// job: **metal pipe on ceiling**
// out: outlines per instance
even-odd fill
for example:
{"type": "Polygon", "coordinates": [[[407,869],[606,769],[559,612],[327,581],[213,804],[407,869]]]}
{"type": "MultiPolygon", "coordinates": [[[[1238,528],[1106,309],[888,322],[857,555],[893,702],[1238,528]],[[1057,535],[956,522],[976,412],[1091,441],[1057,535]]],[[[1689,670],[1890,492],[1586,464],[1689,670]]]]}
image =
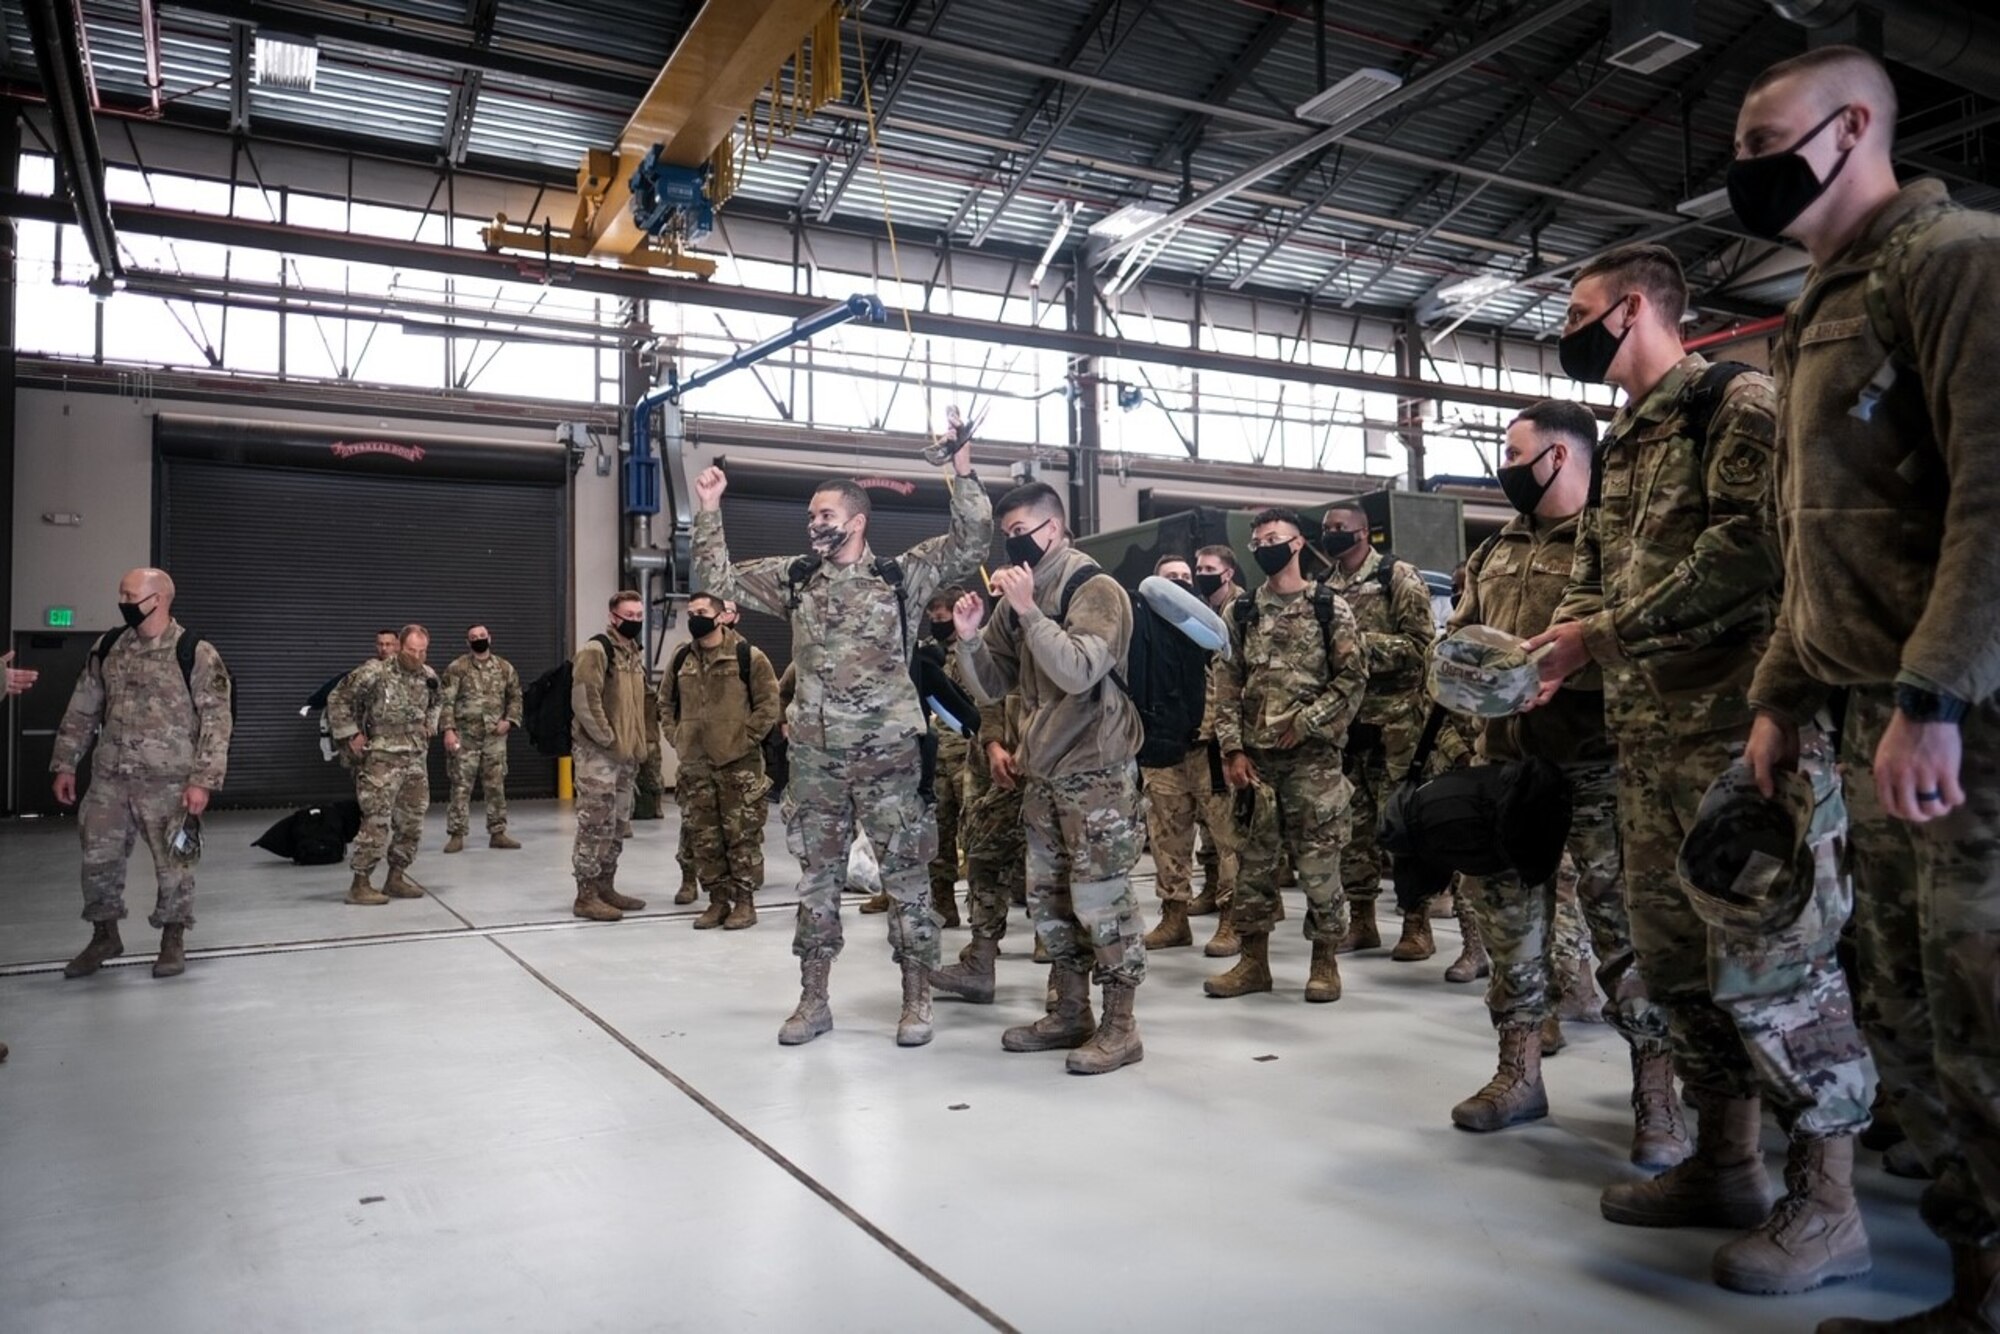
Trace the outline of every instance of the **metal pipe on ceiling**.
{"type": "Polygon", "coordinates": [[[68,187],[75,216],[99,272],[91,287],[96,294],[107,297],[123,279],[124,271],[105,187],[105,167],[88,96],[88,81],[83,65],[83,40],[74,6],[64,0],[22,0],[22,11],[28,23],[41,82],[48,101],[65,183],[68,187]]]}
{"type": "Polygon", "coordinates": [[[1822,29],[1851,20],[1862,9],[1880,17],[1883,54],[1891,60],[1925,72],[1983,96],[2000,98],[2000,20],[1989,3],[1975,4],[1960,0],[1870,0],[1770,0],[1773,9],[1782,17],[1808,29],[1822,29]]]}

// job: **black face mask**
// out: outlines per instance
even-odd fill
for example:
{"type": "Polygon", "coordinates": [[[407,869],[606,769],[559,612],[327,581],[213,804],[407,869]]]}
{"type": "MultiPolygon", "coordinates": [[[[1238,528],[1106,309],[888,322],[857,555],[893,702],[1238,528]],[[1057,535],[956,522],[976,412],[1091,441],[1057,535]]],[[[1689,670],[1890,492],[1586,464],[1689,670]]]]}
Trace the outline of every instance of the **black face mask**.
{"type": "Polygon", "coordinates": [[[1760,157],[1735,161],[1728,168],[1726,183],[1731,207],[1748,232],[1773,241],[1819,198],[1845,167],[1852,150],[1843,151],[1824,181],[1818,178],[1812,167],[1799,151],[1849,108],[1842,105],[1785,151],[1760,157]]]}
{"type": "Polygon", "coordinates": [[[691,637],[696,640],[705,639],[717,629],[718,620],[712,616],[689,613],[687,617],[687,627],[691,637]]]}
{"type": "Polygon", "coordinates": [[[637,640],[643,632],[644,626],[643,620],[619,620],[617,624],[617,633],[627,641],[637,640]]]}
{"type": "Polygon", "coordinates": [[[137,603],[118,602],[119,611],[126,627],[136,631],[150,613],[143,605],[152,598],[143,598],[137,603]]]}
{"type": "Polygon", "coordinates": [[[1559,341],[1559,361],[1565,375],[1579,383],[1602,383],[1633,326],[1629,319],[1624,331],[1614,336],[1604,327],[1609,315],[1624,305],[1622,300],[1610,307],[1595,320],[1561,337],[1559,341]]]}
{"type": "Polygon", "coordinates": [[[955,620],[928,620],[930,638],[940,644],[950,643],[954,639],[956,632],[955,620]]]}
{"type": "Polygon", "coordinates": [[[491,640],[483,637],[469,641],[469,647],[474,654],[485,654],[491,649],[491,640]]]}
{"type": "Polygon", "coordinates": [[[1360,539],[1360,535],[1351,531],[1336,529],[1323,532],[1321,536],[1320,547],[1323,553],[1330,559],[1338,559],[1353,548],[1360,539]]]}
{"type": "Polygon", "coordinates": [[[1253,556],[1260,569],[1268,577],[1274,577],[1293,563],[1295,549],[1288,544],[1275,544],[1258,548],[1253,551],[1253,556]]]}
{"type": "Polygon", "coordinates": [[[1512,506],[1522,515],[1532,515],[1555,479],[1554,473],[1547,481],[1537,481],[1533,474],[1534,467],[1554,449],[1551,444],[1533,459],[1524,464],[1502,467],[1496,470],[1496,477],[1504,494],[1512,506]]]}
{"type": "Polygon", "coordinates": [[[1217,573],[1196,573],[1194,577],[1194,588],[1197,594],[1206,600],[1212,599],[1224,587],[1224,576],[1217,573]]]}
{"type": "Polygon", "coordinates": [[[1034,537],[1053,520],[1046,521],[1025,533],[1008,536],[1005,540],[1005,550],[1010,563],[1030,569],[1036,567],[1046,553],[1034,537]]]}

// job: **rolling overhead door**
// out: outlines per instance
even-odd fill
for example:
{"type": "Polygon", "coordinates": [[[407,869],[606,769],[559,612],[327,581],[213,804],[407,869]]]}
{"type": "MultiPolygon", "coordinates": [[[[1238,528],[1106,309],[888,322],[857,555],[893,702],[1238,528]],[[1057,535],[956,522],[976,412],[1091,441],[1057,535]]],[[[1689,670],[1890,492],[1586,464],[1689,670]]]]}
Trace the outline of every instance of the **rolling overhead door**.
{"type": "MultiPolygon", "coordinates": [[[[324,681],[369,657],[375,629],[421,622],[432,632],[430,664],[440,672],[464,649],[464,631],[475,622],[490,626],[496,651],[514,663],[526,685],[564,653],[569,569],[567,466],[563,451],[423,438],[359,441],[316,428],[161,417],[156,424],[156,552],[178,583],[177,619],[219,646],[237,681],[238,715],[223,803],[282,807],[352,794],[348,771],[321,758],[316,717],[301,717],[301,705],[324,681]]],[[[517,730],[510,740],[510,795],[547,796],[554,792],[554,767],[517,730]]],[[[432,791],[439,800],[449,792],[439,745],[431,753],[432,791]]]]}

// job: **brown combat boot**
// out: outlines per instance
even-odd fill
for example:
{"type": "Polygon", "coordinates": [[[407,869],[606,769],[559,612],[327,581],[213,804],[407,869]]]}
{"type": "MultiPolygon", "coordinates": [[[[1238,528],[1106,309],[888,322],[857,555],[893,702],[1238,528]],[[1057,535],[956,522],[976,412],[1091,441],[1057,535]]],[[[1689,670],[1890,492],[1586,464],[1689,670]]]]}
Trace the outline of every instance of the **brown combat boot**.
{"type": "Polygon", "coordinates": [[[1240,932],[1241,954],[1236,965],[1225,973],[1204,981],[1204,992],[1212,998],[1232,998],[1273,990],[1273,980],[1268,963],[1269,932],[1240,932]]]}
{"type": "Polygon", "coordinates": [[[1951,1248],[1954,1285],[1952,1293],[1941,1305],[1900,1318],[1880,1321],[1845,1317],[1828,1319],[1817,1326],[1817,1334],[2000,1334],[2000,1246],[1984,1249],[1954,1244],[1951,1248]]]}
{"type": "Polygon", "coordinates": [[[888,912],[893,905],[893,901],[890,895],[885,891],[881,891],[866,899],[860,906],[859,911],[864,914],[879,914],[888,912]]]}
{"type": "Polygon", "coordinates": [[[1304,995],[1306,1002],[1323,1003],[1338,1001],[1342,994],[1342,985],[1333,942],[1314,941],[1312,945],[1309,978],[1304,995]]]}
{"type": "Polygon", "coordinates": [[[1634,1131],[1630,1160],[1636,1165],[1652,1172],[1664,1171],[1684,1160],[1692,1150],[1675,1088],[1670,1053],[1663,1048],[1653,1051],[1632,1050],[1634,1131]]]}
{"type": "Polygon", "coordinates": [[[683,906],[694,903],[699,895],[698,882],[690,878],[684,878],[672,902],[677,906],[683,906]]]}
{"type": "Polygon", "coordinates": [[[598,898],[621,912],[639,912],[645,909],[646,901],[619,893],[615,888],[615,871],[598,877],[597,886],[598,898]]]}
{"type": "Polygon", "coordinates": [[[521,849],[521,844],[506,833],[504,829],[491,832],[489,838],[489,848],[501,850],[517,850],[521,849]]]}
{"type": "Polygon", "coordinates": [[[956,897],[955,886],[942,888],[934,887],[932,893],[933,908],[939,917],[941,927],[947,929],[958,929],[962,924],[956,897]]]}
{"type": "Polygon", "coordinates": [[[926,1045],[931,1042],[934,1035],[929,973],[925,966],[913,959],[906,957],[901,966],[902,978],[902,1008],[897,1027],[896,1041],[899,1046],[910,1047],[926,1045]]]}
{"type": "Polygon", "coordinates": [[[932,972],[930,980],[934,990],[953,995],[975,1004],[991,1004],[994,999],[996,982],[995,963],[999,953],[999,941],[975,937],[970,943],[957,964],[932,972]]]}
{"type": "Polygon", "coordinates": [[[1482,1090],[1453,1107],[1450,1115],[1455,1125],[1474,1132],[1488,1132],[1546,1117],[1549,1109],[1540,1069],[1541,1053],[1534,1025],[1510,1022],[1499,1029],[1499,1061],[1496,1074],[1482,1090]]]}
{"type": "Polygon", "coordinates": [[[828,991],[831,957],[811,957],[801,961],[802,994],[795,1011],[781,1026],[777,1041],[782,1045],[801,1045],[832,1029],[833,1025],[828,991]]]}
{"type": "Polygon", "coordinates": [[[156,978],[167,978],[181,975],[185,971],[184,924],[168,924],[163,928],[160,947],[151,974],[156,978]]]}
{"type": "Polygon", "coordinates": [[[1561,1021],[1588,1023],[1604,1023],[1605,997],[1599,989],[1587,957],[1578,957],[1566,981],[1556,1013],[1561,1021]]]}
{"type": "Polygon", "coordinates": [[[424,896],[426,892],[423,886],[407,875],[406,868],[392,866],[381,892],[391,898],[404,899],[412,899],[424,896]]]}
{"type": "Polygon", "coordinates": [[[1034,937],[1031,962],[1044,965],[1053,964],[1045,942],[1037,933],[1034,937]]]}
{"type": "Polygon", "coordinates": [[[1732,1291],[1761,1295],[1804,1293],[1836,1280],[1864,1275],[1873,1267],[1869,1243],[1852,1187],[1855,1136],[1847,1135],[1814,1140],[1792,1139],[1785,1168],[1786,1192],[1761,1225],[1716,1250],[1712,1270],[1717,1284],[1732,1291]]]}
{"type": "Polygon", "coordinates": [[[1401,936],[1390,955],[1392,961],[1405,962],[1421,961],[1435,956],[1436,948],[1428,913],[1421,910],[1415,913],[1404,913],[1401,936]]]}
{"type": "Polygon", "coordinates": [[[1190,917],[1214,914],[1220,907],[1215,896],[1213,884],[1208,882],[1199,894],[1192,898],[1188,905],[1188,913],[1190,917]]]}
{"type": "Polygon", "coordinates": [[[709,891],[710,901],[707,907],[693,922],[693,928],[699,930],[714,929],[723,926],[732,907],[730,900],[721,890],[711,887],[709,891]]]}
{"type": "Polygon", "coordinates": [[[1193,937],[1185,900],[1171,900],[1162,902],[1161,917],[1155,928],[1144,936],[1143,943],[1147,951],[1193,946],[1193,937]]]}
{"type": "Polygon", "coordinates": [[[1240,953],[1241,941],[1233,922],[1233,915],[1225,909],[1219,913],[1216,930],[1210,941],[1204,947],[1203,952],[1206,957],[1221,958],[1233,957],[1240,953]]]}
{"type": "Polygon", "coordinates": [[[365,906],[377,906],[387,904],[389,900],[388,896],[373,888],[368,873],[355,872],[345,901],[350,904],[365,906]]]}
{"type": "Polygon", "coordinates": [[[1089,999],[1090,979],[1087,973],[1051,968],[1050,986],[1056,992],[1055,1004],[1034,1023],[1007,1028],[1002,1037],[1002,1048],[1013,1053],[1078,1049],[1093,1036],[1097,1027],[1089,999]]]}
{"type": "Polygon", "coordinates": [[[1465,906],[1461,894],[1457,917],[1461,929],[1462,947],[1459,956],[1447,968],[1444,975],[1447,982],[1455,984],[1465,984],[1490,975],[1490,960],[1477,923],[1465,906]]]}
{"type": "Polygon", "coordinates": [[[622,920],[622,912],[602,899],[599,890],[600,880],[595,878],[577,880],[577,895],[573,905],[573,916],[597,921],[614,922],[622,920]]]}
{"type": "Polygon", "coordinates": [[[80,978],[94,974],[107,961],[124,953],[117,922],[113,920],[93,923],[93,937],[80,953],[64,967],[64,976],[70,978],[80,978]]]}
{"type": "Polygon", "coordinates": [[[452,833],[443,848],[443,852],[448,855],[460,853],[464,850],[465,844],[464,834],[452,833]]]}
{"type": "Polygon", "coordinates": [[[728,913],[722,924],[725,930],[741,930],[755,925],[758,920],[753,891],[747,888],[742,888],[733,896],[728,913]]]}
{"type": "Polygon", "coordinates": [[[1347,936],[1337,948],[1337,953],[1347,953],[1359,950],[1380,948],[1382,941],[1377,924],[1375,910],[1375,899],[1356,899],[1350,901],[1350,928],[1347,936]]]}
{"type": "Polygon", "coordinates": [[[1655,1179],[1613,1184],[1600,1195],[1601,1214],[1612,1223],[1653,1227],[1722,1227],[1745,1229],[1758,1226],[1770,1214],[1773,1198],[1759,1146],[1761,1111],[1758,1098],[1731,1099],[1720,1093],[1694,1089],[1688,1098],[1697,1108],[1698,1125],[1695,1150],[1686,1160],[1655,1179]]]}
{"type": "Polygon", "coordinates": [[[1136,990],[1134,984],[1113,977],[1103,984],[1102,1020],[1090,1040],[1071,1052],[1066,1061],[1066,1069],[1073,1074],[1092,1075],[1110,1072],[1143,1059],[1144,1050],[1133,1012],[1136,990]]]}
{"type": "Polygon", "coordinates": [[[1557,1016],[1552,1012],[1545,1017],[1540,1026],[1540,1050],[1543,1057],[1550,1057],[1564,1050],[1568,1043],[1557,1016]]]}

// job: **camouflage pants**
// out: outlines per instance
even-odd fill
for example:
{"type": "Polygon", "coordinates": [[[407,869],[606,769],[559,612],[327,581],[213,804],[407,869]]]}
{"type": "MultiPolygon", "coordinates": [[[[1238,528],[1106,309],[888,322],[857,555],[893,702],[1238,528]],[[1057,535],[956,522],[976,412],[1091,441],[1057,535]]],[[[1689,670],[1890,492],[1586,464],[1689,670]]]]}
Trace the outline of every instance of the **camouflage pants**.
{"type": "Polygon", "coordinates": [[[460,749],[449,757],[451,790],[447,814],[447,834],[461,836],[469,831],[469,805],[475,781],[483,783],[486,807],[486,827],[489,834],[504,832],[508,818],[505,785],[507,770],[507,740],[505,736],[460,730],[460,749]]]}
{"type": "Polygon", "coordinates": [[[682,817],[682,836],[694,863],[699,884],[707,889],[713,902],[733,902],[752,895],[761,883],[754,878],[760,853],[768,786],[760,759],[754,754],[717,767],[698,761],[681,764],[675,793],[682,817]]]}
{"type": "Polygon", "coordinates": [[[1894,706],[1888,688],[1867,688],[1851,693],[1842,748],[1847,759],[1862,1023],[1880,1069],[1883,1088],[1900,1122],[1936,1176],[1920,1203],[1925,1223],[1951,1244],[1988,1248],[2000,1244],[2000,840],[2000,705],[1977,705],[1961,724],[1964,805],[1942,819],[1915,826],[1887,816],[1874,794],[1872,760],[1894,706]]]}
{"type": "MultiPolygon", "coordinates": [[[[1548,956],[1552,979],[1552,996],[1557,1003],[1565,1002],[1578,987],[1581,967],[1596,962],[1579,902],[1580,875],[1573,857],[1565,852],[1558,869],[1556,881],[1554,922],[1549,941],[1548,956]]],[[[1621,855],[1620,873],[1615,879],[1618,914],[1624,925],[1622,933],[1629,953],[1629,918],[1625,910],[1621,855]]],[[[1612,816],[1615,831],[1615,801],[1612,816]]]]}
{"type": "Polygon", "coordinates": [[[1196,834],[1210,786],[1208,753],[1205,746],[1194,749],[1177,765],[1142,769],[1147,806],[1149,842],[1156,870],[1156,893],[1161,902],[1190,902],[1192,898],[1192,872],[1196,834]]]}
{"type": "Polygon", "coordinates": [[[880,869],[882,890],[893,900],[886,922],[893,959],[934,967],[939,963],[940,925],[927,900],[926,866],[932,854],[937,829],[917,792],[921,764],[917,739],[909,736],[840,752],[794,745],[788,787],[787,838],[802,867],[793,951],[800,959],[837,957],[845,943],[839,907],[848,857],[857,829],[873,844],[880,869]]]}
{"type": "Polygon", "coordinates": [[[1290,751],[1254,751],[1251,757],[1259,775],[1248,829],[1242,834],[1239,875],[1231,915],[1238,932],[1267,934],[1275,927],[1280,900],[1277,885],[1281,860],[1288,851],[1299,884],[1309,901],[1303,935],[1312,942],[1340,942],[1349,930],[1348,897],[1344,890],[1344,850],[1348,847],[1351,785],[1342,772],[1342,755],[1327,743],[1310,741],[1290,751]]]}
{"type": "Polygon", "coordinates": [[[1807,1139],[1847,1134],[1868,1125],[1875,1072],[1855,1024],[1849,990],[1833,953],[1852,906],[1852,889],[1840,866],[1840,835],[1827,836],[1814,851],[1820,866],[1812,899],[1797,922],[1782,931],[1750,933],[1709,924],[1698,914],[1676,872],[1678,851],[1707,787],[1731,763],[1730,737],[1683,738],[1645,735],[1621,737],[1618,796],[1632,941],[1647,994],[1668,1013],[1675,1063],[1688,1087],[1738,1097],[1761,1095],[1791,1133],[1807,1139]]]}
{"type": "Polygon", "coordinates": [[[350,855],[350,867],[356,874],[369,874],[380,862],[386,852],[391,869],[408,868],[415,859],[430,798],[426,757],[423,752],[384,753],[370,750],[364,754],[356,774],[356,796],[363,818],[350,855]]]}
{"type": "Polygon", "coordinates": [[[1239,873],[1238,837],[1233,818],[1233,795],[1225,791],[1215,791],[1215,768],[1220,759],[1212,756],[1205,762],[1210,766],[1207,782],[1199,789],[1198,810],[1201,834],[1198,858],[1206,883],[1214,883],[1218,912],[1225,911],[1232,902],[1239,873]]]}
{"type": "Polygon", "coordinates": [[[572,746],[575,831],[572,858],[573,873],[578,882],[615,876],[622,848],[618,825],[630,812],[638,760],[625,760],[579,736],[572,746]]]}
{"type": "Polygon", "coordinates": [[[149,919],[153,927],[193,926],[194,868],[178,866],[168,856],[168,843],[184,815],[183,783],[94,775],[78,809],[78,826],[82,849],[83,919],[92,923],[124,920],[127,916],[124,894],[128,862],[136,842],[143,839],[153,860],[157,879],[157,904],[149,919]]]}
{"type": "Polygon", "coordinates": [[[701,883],[693,849],[693,836],[685,817],[685,809],[683,806],[683,818],[679,829],[676,859],[680,874],[680,882],[683,886],[694,885],[698,891],[701,883]]]}
{"type": "Polygon", "coordinates": [[[928,865],[929,883],[934,895],[953,896],[957,885],[962,834],[966,762],[962,752],[955,756],[939,755],[934,781],[935,801],[933,813],[937,831],[937,848],[928,865]]]}
{"type": "MultiPolygon", "coordinates": [[[[1572,769],[1573,809],[1567,848],[1576,870],[1575,902],[1595,941],[1599,983],[1608,999],[1605,1018],[1635,1047],[1652,1053],[1667,1049],[1668,1015],[1648,999],[1634,957],[1623,886],[1617,812],[1617,778],[1611,765],[1572,769]]],[[[1558,887],[1553,880],[1530,886],[1511,872],[1481,879],[1465,878],[1461,887],[1493,963],[1486,999],[1494,1026],[1542,1023],[1559,999],[1560,953],[1569,953],[1568,966],[1574,968],[1575,954],[1556,948],[1562,934],[1558,887]]]]}
{"type": "Polygon", "coordinates": [[[1339,873],[1348,900],[1375,900],[1380,897],[1382,885],[1390,870],[1389,858],[1377,846],[1375,832],[1379,809],[1393,785],[1388,754],[1379,741],[1351,742],[1341,756],[1341,770],[1352,790],[1348,809],[1348,835],[1340,858],[1339,873]]]}
{"type": "Polygon", "coordinates": [[[1021,805],[1025,835],[1027,896],[1037,935],[1055,967],[1075,973],[1093,972],[1099,983],[1115,978],[1136,987],[1144,980],[1146,965],[1142,923],[1129,876],[1144,839],[1144,818],[1136,764],[1128,762],[1111,768],[1023,781],[1021,805]]]}
{"type": "Polygon", "coordinates": [[[1018,786],[1010,790],[993,783],[983,757],[975,756],[967,764],[967,803],[961,826],[968,870],[967,920],[975,939],[1000,940],[1006,933],[1008,914],[1017,891],[1024,888],[1026,856],[1022,819],[1022,796],[1018,786]]]}

